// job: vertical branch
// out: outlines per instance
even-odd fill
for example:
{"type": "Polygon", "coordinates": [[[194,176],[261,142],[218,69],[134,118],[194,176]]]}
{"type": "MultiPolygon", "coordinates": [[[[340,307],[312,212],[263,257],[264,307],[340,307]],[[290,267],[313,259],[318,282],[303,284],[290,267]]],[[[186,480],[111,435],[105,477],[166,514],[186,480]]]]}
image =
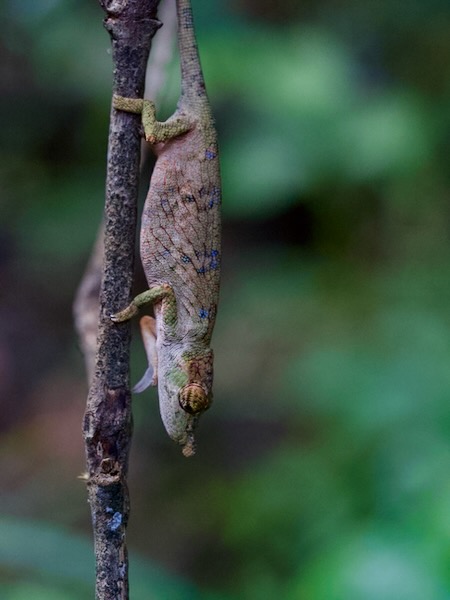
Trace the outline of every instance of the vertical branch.
{"type": "MultiPolygon", "coordinates": [[[[96,562],[96,599],[101,600],[128,600],[128,565],[125,535],[129,511],[127,480],[128,460],[132,429],[131,402],[128,377],[129,363],[130,327],[128,323],[117,325],[112,323],[109,316],[130,302],[134,257],[140,146],[140,121],[139,116],[112,110],[109,137],[105,209],[104,255],[96,356],[83,426],[87,459],[87,485],[93,525],[96,562]]],[[[112,40],[114,76],[113,92],[126,97],[143,97],[145,74],[151,39],[160,24],[156,19],[157,0],[99,0],[106,13],[105,25],[112,40]]]]}

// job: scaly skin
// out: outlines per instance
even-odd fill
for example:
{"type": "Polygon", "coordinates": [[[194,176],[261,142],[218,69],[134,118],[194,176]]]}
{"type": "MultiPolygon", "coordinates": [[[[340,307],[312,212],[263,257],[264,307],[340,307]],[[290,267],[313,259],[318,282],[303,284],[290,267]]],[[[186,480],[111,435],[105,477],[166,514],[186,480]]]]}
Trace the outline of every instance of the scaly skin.
{"type": "Polygon", "coordinates": [[[181,95],[175,114],[163,124],[156,120],[154,105],[151,101],[114,96],[113,106],[117,109],[142,114],[145,137],[153,145],[157,158],[142,216],[141,237],[141,258],[149,289],[136,297],[128,307],[111,317],[115,322],[124,321],[137,313],[138,307],[149,302],[153,303],[156,323],[149,317],[142,318],[141,327],[151,369],[138,385],[139,391],[151,383],[157,383],[162,420],[170,437],[182,445],[184,455],[191,456],[195,450],[193,433],[200,414],[210,406],[212,399],[213,356],[210,344],[217,309],[221,253],[220,242],[220,217],[221,189],[216,132],[205,88],[193,27],[192,12],[189,0],[177,0],[178,32],[181,67],[181,95]]]}

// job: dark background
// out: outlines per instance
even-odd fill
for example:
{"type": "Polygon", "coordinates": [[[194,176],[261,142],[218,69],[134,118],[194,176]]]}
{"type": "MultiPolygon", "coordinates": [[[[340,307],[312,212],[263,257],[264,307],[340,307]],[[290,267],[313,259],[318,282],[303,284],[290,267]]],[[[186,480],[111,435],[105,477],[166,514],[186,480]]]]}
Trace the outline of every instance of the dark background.
{"type": "MultiPolygon", "coordinates": [[[[216,357],[215,404],[199,426],[197,457],[187,461],[163,432],[154,391],[134,397],[135,431],[130,466],[132,514],[128,535],[133,599],[447,600],[450,593],[449,509],[450,279],[450,6],[447,0],[194,1],[200,50],[221,141],[224,194],[224,256],[221,304],[214,339],[216,357]]],[[[94,240],[102,209],[111,78],[110,42],[102,26],[103,14],[95,0],[4,0],[1,5],[0,76],[0,399],[0,594],[3,600],[79,600],[93,597],[93,567],[90,519],[84,486],[76,477],[85,469],[81,425],[87,391],[82,358],[72,326],[71,303],[94,240]]],[[[141,377],[145,358],[138,335],[134,335],[132,381],[141,377]]],[[[169,115],[178,94],[177,65],[173,66],[164,112],[169,115]]],[[[145,288],[141,273],[136,273],[137,292],[145,288]]]]}

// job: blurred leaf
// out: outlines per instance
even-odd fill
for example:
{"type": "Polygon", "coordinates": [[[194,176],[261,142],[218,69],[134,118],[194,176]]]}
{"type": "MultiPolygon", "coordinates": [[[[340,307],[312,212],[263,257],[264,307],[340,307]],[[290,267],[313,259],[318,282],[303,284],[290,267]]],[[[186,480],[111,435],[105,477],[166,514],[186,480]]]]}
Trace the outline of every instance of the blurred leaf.
{"type": "Polygon", "coordinates": [[[225,210],[230,215],[237,214],[262,218],[266,218],[271,215],[284,210],[296,200],[294,194],[300,181],[307,176],[301,160],[300,152],[288,140],[269,132],[260,132],[252,136],[242,137],[237,145],[224,148],[222,164],[226,176],[224,186],[224,194],[227,199],[225,210]],[[235,169],[233,165],[239,165],[239,170],[235,169]],[[246,173],[244,178],[241,173],[246,173]]]}
{"type": "Polygon", "coordinates": [[[94,179],[86,170],[82,176],[80,172],[75,176],[56,178],[49,180],[37,193],[43,194],[41,203],[34,202],[29,204],[20,219],[20,240],[23,253],[31,257],[32,261],[40,262],[45,259],[58,257],[58,261],[63,265],[64,261],[73,260],[79,257],[81,249],[90,249],[100,222],[104,194],[102,177],[98,176],[94,179]],[[34,226],[39,222],[39,227],[34,226]]]}
{"type": "Polygon", "coordinates": [[[279,32],[251,31],[251,41],[226,36],[221,45],[216,38],[208,46],[207,60],[217,63],[216,69],[212,69],[212,87],[221,85],[214,82],[214,72],[219,73],[236,95],[235,116],[223,137],[222,150],[224,181],[225,210],[234,215],[265,217],[281,212],[298,200],[298,195],[332,178],[342,181],[372,181],[411,173],[431,159],[437,136],[431,124],[434,118],[431,107],[421,103],[417,95],[393,88],[372,98],[367,93],[363,79],[355,77],[358,71],[348,50],[337,39],[315,30],[304,28],[279,32]]]}
{"type": "Polygon", "coordinates": [[[78,97],[94,93],[107,93],[112,81],[112,67],[110,55],[110,41],[102,26],[103,15],[101,9],[90,2],[66,2],[62,0],[48,0],[36,4],[31,10],[29,2],[12,2],[8,0],[8,11],[17,26],[27,34],[33,50],[31,56],[41,84],[63,88],[70,88],[78,97]],[[88,92],[86,85],[89,80],[88,92]],[[80,39],[80,30],[83,34],[80,39]]]}
{"type": "Polygon", "coordinates": [[[80,600],[84,598],[88,599],[92,596],[85,590],[69,591],[63,587],[54,586],[49,582],[45,584],[40,582],[18,582],[14,584],[4,585],[0,585],[0,591],[2,595],[2,600],[80,600]]]}
{"type": "Polygon", "coordinates": [[[439,573],[432,556],[427,555],[426,548],[417,544],[412,544],[409,539],[401,539],[391,531],[383,531],[378,528],[374,531],[369,531],[349,540],[342,540],[342,544],[333,552],[318,558],[308,574],[300,573],[300,582],[286,598],[292,600],[305,597],[317,600],[361,600],[422,600],[426,598],[430,600],[445,600],[447,595],[439,579],[439,573]]]}
{"type": "Polygon", "coordinates": [[[313,547],[321,543],[322,538],[336,535],[343,526],[349,514],[349,501],[342,482],[336,478],[333,465],[327,464],[318,452],[292,448],[280,450],[257,467],[253,466],[232,488],[228,498],[229,510],[226,539],[229,544],[244,547],[255,552],[261,562],[277,570],[285,563],[292,560],[308,546],[313,547]],[[276,473],[276,485],[271,484],[273,473],[276,473]],[[265,544],[264,540],[270,540],[270,544],[265,544]],[[334,501],[328,502],[331,497],[334,501]]]}
{"type": "MultiPolygon", "coordinates": [[[[3,517],[0,521],[0,566],[19,572],[31,572],[37,574],[42,578],[51,578],[51,582],[60,581],[73,582],[87,589],[94,587],[94,561],[92,544],[88,540],[63,529],[37,522],[27,521],[3,517]]],[[[218,600],[225,597],[217,594],[199,591],[189,584],[171,577],[142,559],[131,556],[130,561],[130,585],[133,591],[133,596],[136,600],[152,598],[178,600],[218,600]]]]}
{"type": "Polygon", "coordinates": [[[374,102],[369,101],[340,122],[337,127],[338,145],[342,151],[343,167],[351,178],[358,180],[396,175],[411,171],[423,165],[432,154],[432,131],[427,121],[428,116],[423,109],[419,108],[412,98],[398,94],[385,95],[374,102]]]}

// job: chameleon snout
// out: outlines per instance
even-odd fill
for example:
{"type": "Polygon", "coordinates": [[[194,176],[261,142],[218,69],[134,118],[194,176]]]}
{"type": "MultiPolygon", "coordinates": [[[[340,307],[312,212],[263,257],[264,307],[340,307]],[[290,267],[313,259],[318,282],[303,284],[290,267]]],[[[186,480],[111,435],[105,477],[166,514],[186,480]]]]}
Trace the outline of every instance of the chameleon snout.
{"type": "Polygon", "coordinates": [[[206,410],[211,405],[211,397],[200,384],[194,383],[190,383],[182,388],[179,394],[179,402],[181,407],[190,414],[195,414],[206,410]]]}

